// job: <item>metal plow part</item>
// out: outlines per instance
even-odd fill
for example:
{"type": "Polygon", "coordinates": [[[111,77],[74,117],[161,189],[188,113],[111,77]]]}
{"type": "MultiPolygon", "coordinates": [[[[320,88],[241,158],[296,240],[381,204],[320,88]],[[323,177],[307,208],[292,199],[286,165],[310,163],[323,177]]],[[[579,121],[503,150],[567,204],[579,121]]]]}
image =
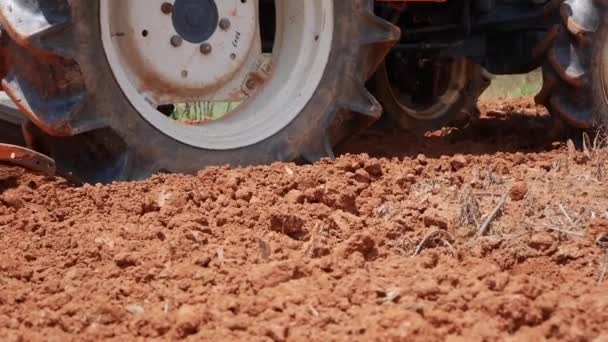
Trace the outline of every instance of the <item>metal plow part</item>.
{"type": "Polygon", "coordinates": [[[24,147],[13,145],[4,144],[0,143],[0,162],[21,166],[40,173],[51,176],[55,175],[56,167],[54,160],[42,154],[24,147]]]}

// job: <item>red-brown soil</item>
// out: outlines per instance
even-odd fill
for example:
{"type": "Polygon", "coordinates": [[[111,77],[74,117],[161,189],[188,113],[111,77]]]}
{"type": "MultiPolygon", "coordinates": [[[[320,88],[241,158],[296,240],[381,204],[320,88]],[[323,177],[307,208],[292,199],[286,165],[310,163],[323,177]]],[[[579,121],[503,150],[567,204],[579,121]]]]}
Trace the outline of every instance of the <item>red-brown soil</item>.
{"type": "Polygon", "coordinates": [[[269,340],[487,341],[526,340],[608,341],[608,280],[607,269],[608,223],[607,152],[567,141],[541,110],[524,101],[483,107],[484,118],[464,128],[445,130],[422,137],[405,136],[400,132],[382,133],[372,130],[342,149],[342,157],[310,166],[283,164],[239,169],[209,168],[193,176],[159,175],[143,182],[77,187],[59,178],[48,178],[11,167],[0,167],[0,341],[71,340],[269,340]],[[481,235],[480,228],[491,212],[496,212],[481,235]]]}

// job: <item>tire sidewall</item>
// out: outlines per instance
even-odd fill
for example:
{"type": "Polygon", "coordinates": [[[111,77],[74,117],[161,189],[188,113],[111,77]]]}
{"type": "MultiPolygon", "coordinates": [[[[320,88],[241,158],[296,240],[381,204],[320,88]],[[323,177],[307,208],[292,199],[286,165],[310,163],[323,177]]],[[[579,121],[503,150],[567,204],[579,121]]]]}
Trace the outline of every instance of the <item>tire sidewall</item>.
{"type": "Polygon", "coordinates": [[[603,79],[608,76],[602,69],[606,65],[608,68],[608,10],[606,6],[602,5],[598,5],[602,13],[600,16],[602,20],[598,32],[592,39],[591,69],[589,82],[591,86],[593,122],[594,126],[604,128],[608,127],[608,79],[603,79]]]}

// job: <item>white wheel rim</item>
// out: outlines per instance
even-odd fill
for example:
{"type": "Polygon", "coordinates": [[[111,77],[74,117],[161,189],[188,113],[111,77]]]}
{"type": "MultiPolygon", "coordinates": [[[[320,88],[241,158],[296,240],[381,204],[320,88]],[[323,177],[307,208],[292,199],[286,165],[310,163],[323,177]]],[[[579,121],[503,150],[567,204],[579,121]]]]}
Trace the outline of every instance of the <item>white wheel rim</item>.
{"type": "MultiPolygon", "coordinates": [[[[234,27],[256,29],[255,35],[244,34],[247,44],[240,44],[237,50],[219,49],[215,62],[229,72],[218,73],[223,77],[214,84],[205,69],[209,70],[208,58],[201,58],[199,45],[184,41],[180,49],[193,51],[189,64],[181,63],[180,67],[189,70],[188,77],[179,89],[165,92],[155,89],[151,96],[149,85],[143,86],[140,69],[146,62],[158,60],[166,61],[170,58],[164,50],[145,50],[146,46],[135,46],[135,53],[123,47],[125,36],[133,41],[142,35],[142,29],[155,30],[149,34],[166,35],[162,38],[147,39],[156,42],[160,39],[170,50],[168,35],[173,26],[166,23],[159,27],[161,13],[162,0],[134,0],[124,1],[100,0],[100,17],[103,46],[116,81],[131,104],[147,122],[163,133],[178,141],[195,147],[214,150],[224,150],[240,148],[261,142],[279,132],[293,121],[309,102],[321,82],[328,63],[334,35],[334,9],[332,0],[276,1],[276,33],[270,78],[236,110],[220,120],[209,122],[203,125],[188,125],[178,122],[159,113],[155,106],[169,99],[190,100],[204,100],[221,98],[245,82],[244,76],[249,74],[260,55],[257,12],[233,20],[234,27]],[[227,63],[216,62],[225,60],[233,53],[238,55],[227,63]],[[142,28],[143,18],[149,18],[151,24],[142,28]],[[133,54],[146,56],[138,60],[133,54]],[[198,80],[201,87],[194,86],[198,80]]],[[[257,11],[257,0],[216,0],[219,12],[228,8],[241,9],[252,4],[257,11]]],[[[226,33],[218,29],[208,40],[219,48],[226,33]]],[[[162,62],[152,62],[157,71],[164,68],[162,62]]],[[[175,72],[174,68],[166,67],[171,72],[175,72]]],[[[212,67],[211,72],[219,70],[212,67]]]]}

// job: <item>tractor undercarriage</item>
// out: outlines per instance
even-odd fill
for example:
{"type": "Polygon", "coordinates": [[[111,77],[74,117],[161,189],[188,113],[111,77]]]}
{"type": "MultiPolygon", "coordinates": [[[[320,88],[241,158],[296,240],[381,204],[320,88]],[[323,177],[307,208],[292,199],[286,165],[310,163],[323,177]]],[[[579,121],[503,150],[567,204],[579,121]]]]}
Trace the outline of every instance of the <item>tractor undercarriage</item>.
{"type": "Polygon", "coordinates": [[[525,73],[538,67],[542,61],[535,53],[546,36],[547,29],[562,1],[504,1],[481,0],[477,1],[459,1],[440,3],[413,3],[397,11],[391,6],[380,5],[379,13],[404,30],[402,40],[392,49],[391,54],[409,54],[421,56],[434,56],[444,58],[458,58],[463,57],[471,59],[493,74],[504,74],[525,73]]]}

